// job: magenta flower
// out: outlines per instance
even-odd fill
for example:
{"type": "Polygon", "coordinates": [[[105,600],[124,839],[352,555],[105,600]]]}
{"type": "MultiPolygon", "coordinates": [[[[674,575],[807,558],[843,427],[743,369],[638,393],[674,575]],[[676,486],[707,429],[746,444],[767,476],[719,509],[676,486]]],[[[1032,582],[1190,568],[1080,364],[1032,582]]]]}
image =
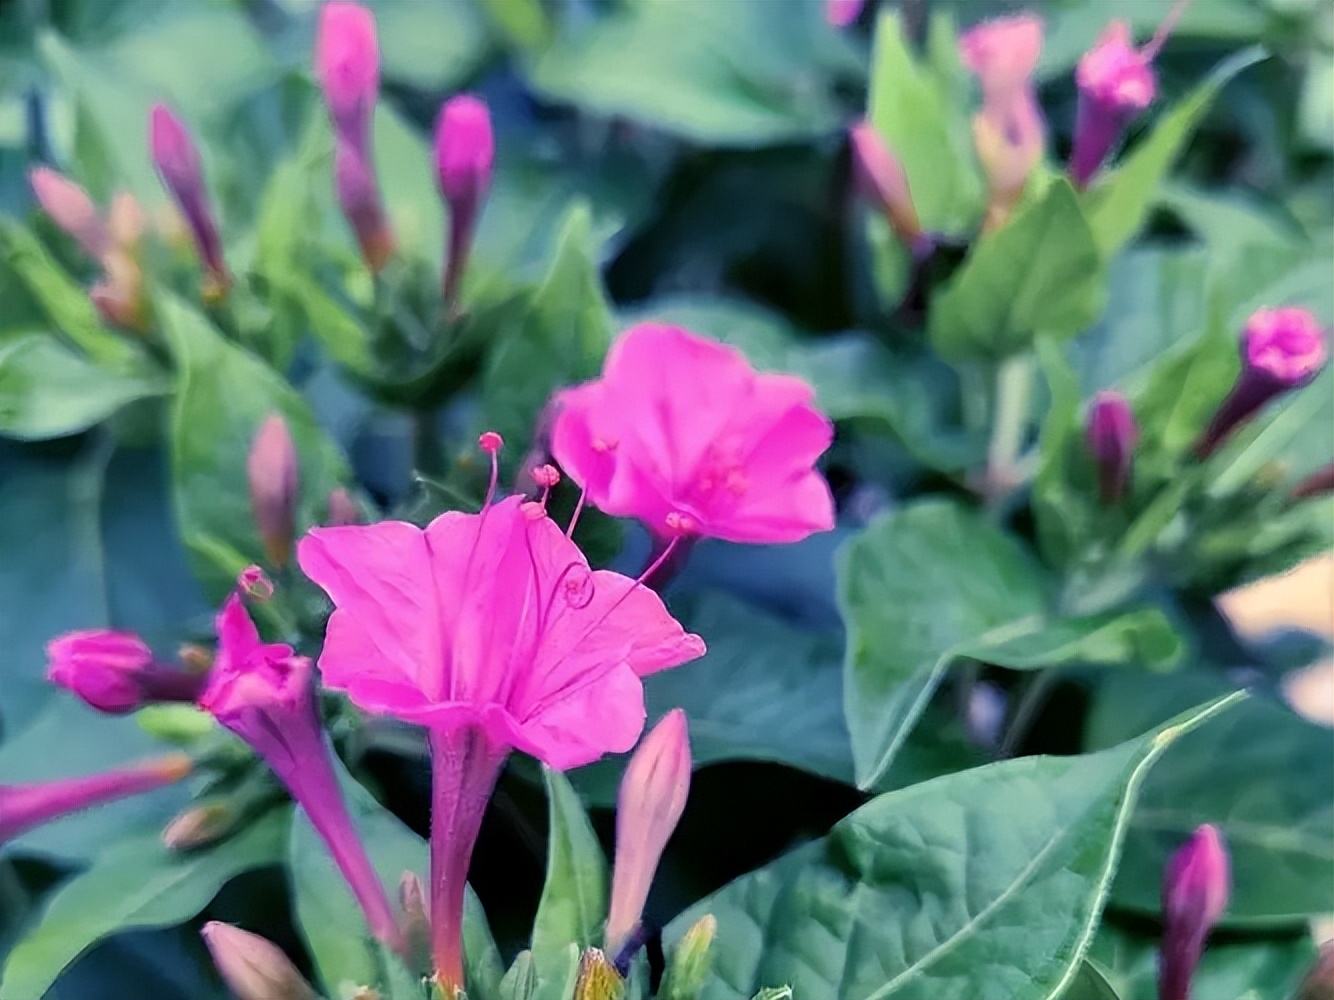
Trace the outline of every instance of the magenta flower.
{"type": "Polygon", "coordinates": [[[1159,1000],[1189,1000],[1191,980],[1209,934],[1226,909],[1230,892],[1230,866],[1228,854],[1219,831],[1210,824],[1198,827],[1189,840],[1172,855],[1164,872],[1162,889],[1163,933],[1159,966],[1159,1000]]]}
{"type": "Polygon", "coordinates": [[[283,567],[289,560],[295,532],[296,507],[298,499],[298,456],[286,421],[280,413],[273,413],[265,419],[253,438],[246,466],[253,515],[267,557],[273,567],[283,567]]]}
{"type": "Polygon", "coordinates": [[[263,643],[240,598],[234,594],[227,599],[217,617],[218,652],[199,705],[252,747],[284,784],[320,834],[361,907],[373,934],[387,945],[402,951],[401,936],[386,893],[358,836],[341,793],[322,732],[312,682],[311,660],[295,654],[289,645],[263,643]]]}
{"type": "Polygon", "coordinates": [[[193,769],[191,760],[187,754],[170,754],[129,767],[88,776],[22,785],[0,785],[0,844],[4,844],[25,831],[68,815],[123,798],[148,792],[183,779],[193,769]]]}
{"type": "Polygon", "coordinates": [[[859,17],[863,8],[865,0],[825,0],[825,14],[827,22],[835,28],[845,28],[853,24],[859,17]]]}
{"type": "Polygon", "coordinates": [[[1087,186],[1103,165],[1131,121],[1151,104],[1156,95],[1156,81],[1152,66],[1153,48],[1136,49],[1127,22],[1112,21],[1095,44],[1079,61],[1076,72],[1079,99],[1075,132],[1069,167],[1070,179],[1081,189],[1087,186]]]}
{"type": "Polygon", "coordinates": [[[922,231],[903,166],[892,150],[882,139],[870,123],[863,121],[853,126],[850,131],[855,177],[865,196],[884,212],[901,241],[908,246],[913,246],[922,238],[922,231]]]}
{"type": "Polygon", "coordinates": [[[1009,104],[1019,92],[1030,86],[1043,44],[1043,20],[1035,15],[1024,14],[994,19],[980,23],[962,35],[959,41],[960,56],[966,67],[978,77],[983,90],[984,106],[999,107],[1009,104]]]}
{"type": "Polygon", "coordinates": [[[1121,498],[1129,482],[1133,463],[1133,453],[1139,437],[1139,429],[1133,412],[1126,398],[1117,391],[1105,391],[1097,394],[1090,409],[1086,429],[1086,442],[1097,469],[1100,496],[1104,504],[1113,504],[1121,498]]]}
{"type": "Polygon", "coordinates": [[[1236,381],[1194,448],[1195,455],[1201,459],[1210,455],[1237,429],[1275,398],[1306,385],[1313,380],[1326,361],[1327,347],[1325,332],[1313,314],[1302,307],[1259,309],[1248,319],[1241,338],[1242,369],[1236,381]]]}
{"type": "Polygon", "coordinates": [[[645,322],[626,331],[610,348],[601,378],[559,394],[552,452],[567,475],[586,491],[589,501],[610,514],[639,518],[657,538],[703,536],[752,543],[793,542],[834,526],[834,508],[829,486],[813,465],[832,442],[833,425],[814,405],[814,391],[806,382],[790,375],[757,373],[739,351],[673,326],[645,322]]]}
{"type": "Polygon", "coordinates": [[[359,707],[428,727],[434,772],[430,878],[432,950],[443,993],[462,986],[462,909],[468,864],[487,802],[509,750],[516,747],[561,770],[633,747],[645,720],[641,677],[702,655],[703,641],[680,628],[653,591],[617,573],[591,570],[582,554],[537,504],[510,496],[475,515],[446,512],[424,529],[402,522],[314,529],[297,545],[301,568],[331,596],[336,608],[329,621],[319,666],[327,686],[344,690],[359,707]]]}
{"type": "Polygon", "coordinates": [[[688,796],[692,766],[686,718],[681,709],[674,709],[644,738],[630,760],[620,784],[616,815],[616,844],[608,922],[606,930],[607,950],[614,956],[618,956],[639,925],[651,884],[664,850],[683,813],[688,796]]]}
{"type": "Polygon", "coordinates": [[[163,181],[183,213],[206,271],[205,295],[210,298],[224,295],[231,284],[231,278],[223,258],[221,242],[215,216],[210,205],[198,151],[193,139],[183,123],[164,105],[155,104],[150,113],[150,140],[152,159],[163,181]]]}
{"type": "Polygon", "coordinates": [[[148,646],[135,634],[104,629],[89,629],[67,633],[51,641],[46,648],[49,663],[47,675],[48,680],[74,693],[92,708],[107,714],[124,714],[156,702],[191,702],[198,696],[204,682],[201,676],[165,666],[157,662],[148,646]]]}
{"type": "Polygon", "coordinates": [[[42,209],[60,228],[74,239],[89,257],[100,261],[113,244],[108,225],[86,191],[79,185],[52,169],[40,166],[30,170],[29,179],[34,195],[42,209]]]}
{"type": "Polygon", "coordinates": [[[443,296],[452,309],[471,248],[482,203],[490,186],[494,157],[494,141],[488,108],[482,100],[471,95],[459,95],[445,102],[438,117],[435,134],[435,162],[439,189],[449,208],[448,258],[443,280],[443,296]]]}

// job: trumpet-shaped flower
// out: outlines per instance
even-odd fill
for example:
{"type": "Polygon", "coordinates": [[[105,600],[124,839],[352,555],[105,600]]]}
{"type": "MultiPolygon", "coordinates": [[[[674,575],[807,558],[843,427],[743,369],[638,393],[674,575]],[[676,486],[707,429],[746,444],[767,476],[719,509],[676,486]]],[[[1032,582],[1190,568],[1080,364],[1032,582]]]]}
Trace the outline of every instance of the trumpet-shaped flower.
{"type": "Polygon", "coordinates": [[[359,707],[429,727],[434,774],[431,850],[431,924],[436,970],[445,991],[462,985],[462,906],[467,867],[485,808],[508,750],[517,747],[561,770],[633,747],[646,718],[640,677],[696,658],[704,649],[701,639],[682,630],[653,591],[612,571],[592,571],[581,553],[538,504],[510,496],[476,514],[444,513],[424,529],[402,522],[312,529],[297,547],[301,568],[331,596],[336,608],[329,621],[319,666],[327,686],[344,690],[359,707]]]}
{"type": "Polygon", "coordinates": [[[311,660],[295,654],[289,645],[264,643],[238,595],[231,595],[217,616],[218,652],[199,705],[246,742],[264,759],[309,817],[325,843],[366,916],[369,927],[382,942],[401,950],[401,935],[386,894],[352,822],[340,790],[320,724],[312,681],[311,660]]]}
{"type": "Polygon", "coordinates": [[[828,484],[813,465],[833,440],[833,424],[814,406],[814,391],[805,381],[789,375],[757,373],[739,351],[672,326],[646,322],[627,331],[611,346],[601,378],[561,393],[553,437],[553,452],[566,474],[585,490],[589,501],[609,514],[639,518],[656,537],[704,536],[751,543],[793,542],[834,526],[834,507],[828,484]]]}
{"type": "Polygon", "coordinates": [[[1096,43],[1078,62],[1076,79],[1079,95],[1076,125],[1069,167],[1071,178],[1077,187],[1086,187],[1112,152],[1130,122],[1151,104],[1156,94],[1156,80],[1152,65],[1153,49],[1136,49],[1127,22],[1117,20],[1110,23],[1096,43]]]}

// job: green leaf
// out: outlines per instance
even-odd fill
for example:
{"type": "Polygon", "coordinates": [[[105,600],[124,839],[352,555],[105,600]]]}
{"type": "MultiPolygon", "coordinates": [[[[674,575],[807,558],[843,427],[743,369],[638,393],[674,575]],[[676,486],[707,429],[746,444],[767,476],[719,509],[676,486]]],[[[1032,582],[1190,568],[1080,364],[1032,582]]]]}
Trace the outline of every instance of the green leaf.
{"type": "Polygon", "coordinates": [[[297,531],[324,518],[328,495],[347,475],[345,460],[320,429],[302,397],[279,375],[248,351],[225,340],[207,318],[178,298],[165,295],[158,302],[158,313],[178,370],[179,381],[170,424],[174,501],[180,532],[192,556],[196,572],[212,597],[219,599],[233,587],[236,574],[248,564],[262,561],[262,546],[253,521],[245,475],[245,464],[255,432],[265,418],[276,411],[286,418],[300,461],[297,531]]]}
{"type": "Polygon", "coordinates": [[[778,18],[766,0],[731,0],[723,4],[678,3],[673,0],[640,0],[617,6],[592,24],[577,25],[568,19],[560,36],[528,67],[529,83],[545,98],[577,104],[586,110],[643,121],[702,144],[750,147],[808,138],[838,128],[840,115],[830,76],[855,65],[845,42],[824,21],[821,4],[813,0],[791,0],[778,18]]]}
{"type": "Polygon", "coordinates": [[[0,219],[0,250],[9,266],[24,282],[41,304],[53,328],[78,346],[95,362],[109,364],[133,362],[135,353],[129,343],[104,327],[86,290],[64,271],[44,247],[30,232],[15,224],[0,219]]]}
{"type": "Polygon", "coordinates": [[[543,771],[549,805],[549,835],[546,877],[532,932],[532,954],[540,979],[563,973],[567,950],[572,942],[584,948],[600,945],[608,907],[608,869],[600,844],[576,792],[564,774],[545,767],[543,771]]]}
{"type": "Polygon", "coordinates": [[[1079,963],[1076,973],[1061,995],[1060,1000],[1120,1000],[1119,996],[1108,982],[1106,977],[1099,967],[1087,958],[1079,963]]]}
{"type": "Polygon", "coordinates": [[[1109,259],[1137,233],[1153,206],[1159,185],[1167,175],[1174,161],[1216,96],[1233,77],[1266,57],[1262,48],[1253,47],[1235,53],[1223,62],[1187,97],[1158,121],[1149,135],[1109,174],[1089,191],[1086,201],[1089,221],[1103,259],[1109,259]]]}
{"type": "Polygon", "coordinates": [[[1004,226],[978,238],[965,261],[931,302],[929,321],[931,343],[946,359],[957,360],[978,357],[998,359],[1027,349],[1039,334],[1060,338],[1072,337],[1096,320],[1103,308],[1107,291],[1106,270],[1076,193],[1065,178],[1055,178],[1040,197],[1020,209],[1004,226]]]}
{"type": "Polygon", "coordinates": [[[67,881],[52,897],[38,922],[9,954],[0,983],[0,1000],[30,1000],[45,993],[62,971],[93,944],[113,934],[136,929],[172,926],[198,914],[230,879],[247,871],[279,863],[288,820],[287,810],[273,810],[250,827],[215,846],[190,853],[173,852],[163,846],[157,830],[137,835],[106,849],[90,868],[67,881]]]}
{"type": "Polygon", "coordinates": [[[114,370],[102,368],[77,355],[47,334],[28,334],[0,345],[0,433],[23,439],[41,439],[64,436],[88,429],[135,400],[166,393],[169,389],[165,376],[142,359],[114,370]]]}
{"type": "Polygon", "coordinates": [[[612,337],[613,322],[594,254],[591,213],[587,205],[579,202],[570,208],[562,223],[553,260],[543,282],[533,294],[522,317],[502,343],[491,353],[482,388],[487,426],[500,432],[505,439],[519,445],[532,440],[539,415],[555,389],[597,376],[612,337]]]}
{"type": "Polygon", "coordinates": [[[1078,757],[1028,758],[994,764],[882,795],[836,824],[827,836],[737,880],[682,914],[664,935],[673,943],[704,913],[714,913],[720,926],[714,968],[703,994],[714,1000],[750,997],[762,983],[790,982],[796,1000],[906,1000],[929,996],[936,1000],[1048,1000],[1060,996],[1079,970],[1079,961],[1096,929],[1136,793],[1153,763],[1176,739],[1229,707],[1237,696],[1200,707],[1159,730],[1102,753],[1078,757]]]}
{"type": "MultiPolygon", "coordinates": [[[[343,984],[372,985],[379,981],[382,968],[379,948],[368,932],[364,917],[322,840],[303,811],[296,811],[287,848],[287,862],[294,895],[296,917],[325,988],[337,996],[343,984]]],[[[340,783],[353,821],[377,871],[394,899],[404,871],[414,873],[428,886],[428,845],[385,808],[336,761],[340,783]]],[[[469,887],[465,899],[464,936],[465,968],[470,993],[480,997],[495,995],[503,969],[480,903],[469,887]]]]}
{"type": "Polygon", "coordinates": [[[975,513],[944,501],[924,501],[878,519],[844,546],[839,557],[839,602],[848,633],[844,667],[844,708],[851,736],[857,781],[861,788],[871,788],[887,769],[950,662],[992,632],[1020,624],[1026,632],[1044,614],[1049,584],[1038,566],[1016,541],[998,532],[975,513]]]}
{"type": "Polygon", "coordinates": [[[410,4],[379,0],[373,4],[384,75],[390,80],[433,93],[454,91],[464,85],[486,62],[491,53],[485,23],[473,5],[447,0],[418,0],[410,4]]]}
{"type": "MultiPolygon", "coordinates": [[[[1201,1000],[1267,1000],[1272,997],[1284,998],[1292,996],[1308,967],[1316,960],[1317,949],[1308,932],[1284,937],[1249,939],[1229,939],[1215,936],[1206,949],[1192,980],[1193,995],[1201,1000]]],[[[1157,935],[1132,932],[1107,919],[1100,927],[1088,954],[1122,998],[1156,996],[1159,939],[1157,935]]],[[[1071,993],[1066,1000],[1094,1000],[1071,993]]]]}
{"type": "Polygon", "coordinates": [[[933,49],[950,55],[953,64],[945,69],[919,60],[909,48],[899,13],[885,8],[877,17],[869,93],[868,119],[902,163],[920,221],[927,231],[959,233],[971,228],[982,211],[982,191],[973,150],[966,98],[953,83],[959,72],[953,29],[948,19],[938,18],[931,22],[933,49]]]}
{"type": "MultiPolygon", "coordinates": [[[[1202,823],[1219,826],[1231,855],[1234,880],[1231,900],[1223,918],[1225,925],[1241,927],[1296,927],[1311,915],[1334,911],[1334,732],[1299,717],[1286,707],[1257,697],[1216,724],[1188,737],[1146,784],[1127,833],[1123,865],[1111,897],[1117,905],[1148,913],[1158,913],[1161,874],[1171,853],[1202,823]]],[[[1214,677],[1194,672],[1154,680],[1152,687],[1143,677],[1109,676],[1098,686],[1085,741],[1090,747],[1106,746],[1152,725],[1181,706],[1228,688],[1214,677]]]]}

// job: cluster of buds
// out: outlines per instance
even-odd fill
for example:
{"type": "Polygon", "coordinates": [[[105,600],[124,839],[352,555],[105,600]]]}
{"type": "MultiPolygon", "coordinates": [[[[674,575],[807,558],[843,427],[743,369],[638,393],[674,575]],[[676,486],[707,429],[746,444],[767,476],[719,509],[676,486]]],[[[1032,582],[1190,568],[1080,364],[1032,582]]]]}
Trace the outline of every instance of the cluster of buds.
{"type": "Polygon", "coordinates": [[[83,187],[50,168],[36,167],[29,174],[30,184],[39,205],[58,227],[72,237],[86,255],[100,265],[103,273],[90,289],[90,297],[105,322],[127,329],[141,331],[147,327],[147,302],[140,256],[144,225],[143,212],[133,195],[123,192],[114,197],[105,219],[83,187]]]}

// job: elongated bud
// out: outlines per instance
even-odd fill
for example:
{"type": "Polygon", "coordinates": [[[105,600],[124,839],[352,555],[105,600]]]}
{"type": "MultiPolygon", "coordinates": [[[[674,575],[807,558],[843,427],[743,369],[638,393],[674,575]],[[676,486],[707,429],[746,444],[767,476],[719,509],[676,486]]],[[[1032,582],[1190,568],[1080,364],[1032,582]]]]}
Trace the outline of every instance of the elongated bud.
{"type": "Polygon", "coordinates": [[[237,579],[237,587],[253,600],[262,603],[272,599],[275,592],[274,584],[259,565],[251,565],[242,570],[237,579]]]}
{"type": "Polygon", "coordinates": [[[369,128],[378,94],[380,70],[375,20],[370,10],[346,0],[329,0],[320,11],[315,48],[315,65],[317,77],[336,130],[360,146],[369,128]]]}
{"type": "Polygon", "coordinates": [[[192,850],[215,842],[234,828],[236,819],[232,811],[223,801],[193,805],[179,814],[169,822],[162,832],[162,843],[170,849],[179,851],[192,850]]]}
{"type": "Polygon", "coordinates": [[[1095,44],[1079,61],[1075,76],[1079,95],[1075,134],[1068,168],[1072,182],[1081,189],[1087,186],[1119,143],[1127,126],[1152,103],[1156,95],[1156,81],[1150,51],[1135,49],[1128,24],[1123,21],[1112,21],[1095,44]]]}
{"type": "Polygon", "coordinates": [[[717,919],[711,914],[706,914],[690,927],[680,940],[668,965],[660,996],[665,1000],[696,1000],[701,994],[713,961],[712,950],[717,931],[717,919]]]}
{"type": "Polygon", "coordinates": [[[169,754],[140,764],[94,775],[21,785],[0,785],[0,844],[4,844],[25,831],[68,815],[113,801],[154,790],[182,779],[192,770],[192,760],[187,754],[169,754]]]}
{"type": "Polygon", "coordinates": [[[403,913],[402,928],[405,945],[405,955],[411,969],[426,969],[430,968],[431,940],[427,898],[420,879],[412,872],[405,870],[399,884],[400,903],[403,913]]]}
{"type": "Polygon", "coordinates": [[[150,112],[150,139],[152,159],[162,179],[184,216],[206,271],[203,289],[206,298],[215,299],[225,295],[231,284],[231,278],[224,261],[218,228],[205,185],[200,157],[194,141],[186,127],[165,105],[156,104],[150,112]]]}
{"type": "Polygon", "coordinates": [[[1159,1000],[1189,1000],[1191,980],[1209,934],[1226,909],[1230,891],[1230,868],[1228,855],[1218,830],[1210,825],[1202,825],[1170,859],[1165,869],[1162,888],[1163,930],[1159,969],[1159,1000]]]}
{"type": "Polygon", "coordinates": [[[262,937],[225,923],[210,920],[202,929],[201,933],[222,978],[238,1000],[318,1000],[315,992],[279,947],[262,937]]]}
{"type": "Polygon", "coordinates": [[[111,245],[111,234],[100,213],[84,189],[55,170],[39,166],[30,170],[29,179],[34,195],[42,209],[56,225],[74,239],[89,257],[100,261],[111,245]]]}
{"type": "Polygon", "coordinates": [[[603,952],[596,948],[587,948],[581,956],[572,1000],[620,1000],[624,992],[624,981],[603,952]]]}
{"type": "Polygon", "coordinates": [[[435,134],[435,163],[439,190],[449,208],[447,260],[443,281],[443,295],[451,310],[457,313],[456,298],[473,241],[482,204],[490,185],[494,159],[494,141],[488,108],[481,99],[467,94],[454,97],[445,103],[437,119],[435,134]]]}
{"type": "Polygon", "coordinates": [[[865,0],[825,0],[825,14],[827,22],[835,28],[845,28],[853,24],[859,17],[863,8],[865,0]]]}
{"type": "Polygon", "coordinates": [[[1317,959],[1300,984],[1293,1000],[1334,1000],[1334,941],[1327,941],[1321,947],[1317,959]]]}
{"type": "Polygon", "coordinates": [[[903,167],[891,149],[867,121],[853,126],[850,131],[855,177],[863,194],[885,213],[900,240],[911,247],[923,234],[903,167]]]}
{"type": "Polygon", "coordinates": [[[1139,429],[1130,405],[1123,395],[1115,391],[1105,391],[1097,394],[1090,409],[1086,429],[1086,442],[1097,470],[1100,497],[1104,504],[1115,504],[1124,494],[1131,476],[1134,450],[1139,438],[1139,429]]]}
{"type": "Polygon", "coordinates": [[[148,646],[135,634],[103,629],[91,629],[67,633],[49,642],[46,649],[48,660],[47,679],[75,694],[91,707],[106,714],[124,714],[156,702],[191,702],[202,689],[202,678],[158,664],[148,646]]]}
{"type": "Polygon", "coordinates": [[[253,513],[266,556],[273,567],[285,566],[290,557],[295,531],[296,504],[298,497],[298,463],[296,450],[285,419],[275,412],[263,422],[253,440],[247,463],[247,472],[253,513]]]}
{"type": "Polygon", "coordinates": [[[680,709],[674,709],[643,739],[629,761],[619,789],[616,818],[616,846],[606,938],[608,950],[615,955],[638,926],[661,855],[684,811],[689,789],[692,765],[686,717],[680,709]]]}
{"type": "Polygon", "coordinates": [[[1327,349],[1325,334],[1315,316],[1303,308],[1258,309],[1248,320],[1241,338],[1242,368],[1237,380],[1195,446],[1196,457],[1203,458],[1213,453],[1230,435],[1275,398],[1306,385],[1313,380],[1326,361],[1327,349]]]}
{"type": "Polygon", "coordinates": [[[360,148],[347,140],[339,139],[335,153],[335,186],[340,206],[356,237],[364,259],[371,272],[378,273],[393,254],[394,238],[382,205],[379,187],[368,148],[360,148]]]}

